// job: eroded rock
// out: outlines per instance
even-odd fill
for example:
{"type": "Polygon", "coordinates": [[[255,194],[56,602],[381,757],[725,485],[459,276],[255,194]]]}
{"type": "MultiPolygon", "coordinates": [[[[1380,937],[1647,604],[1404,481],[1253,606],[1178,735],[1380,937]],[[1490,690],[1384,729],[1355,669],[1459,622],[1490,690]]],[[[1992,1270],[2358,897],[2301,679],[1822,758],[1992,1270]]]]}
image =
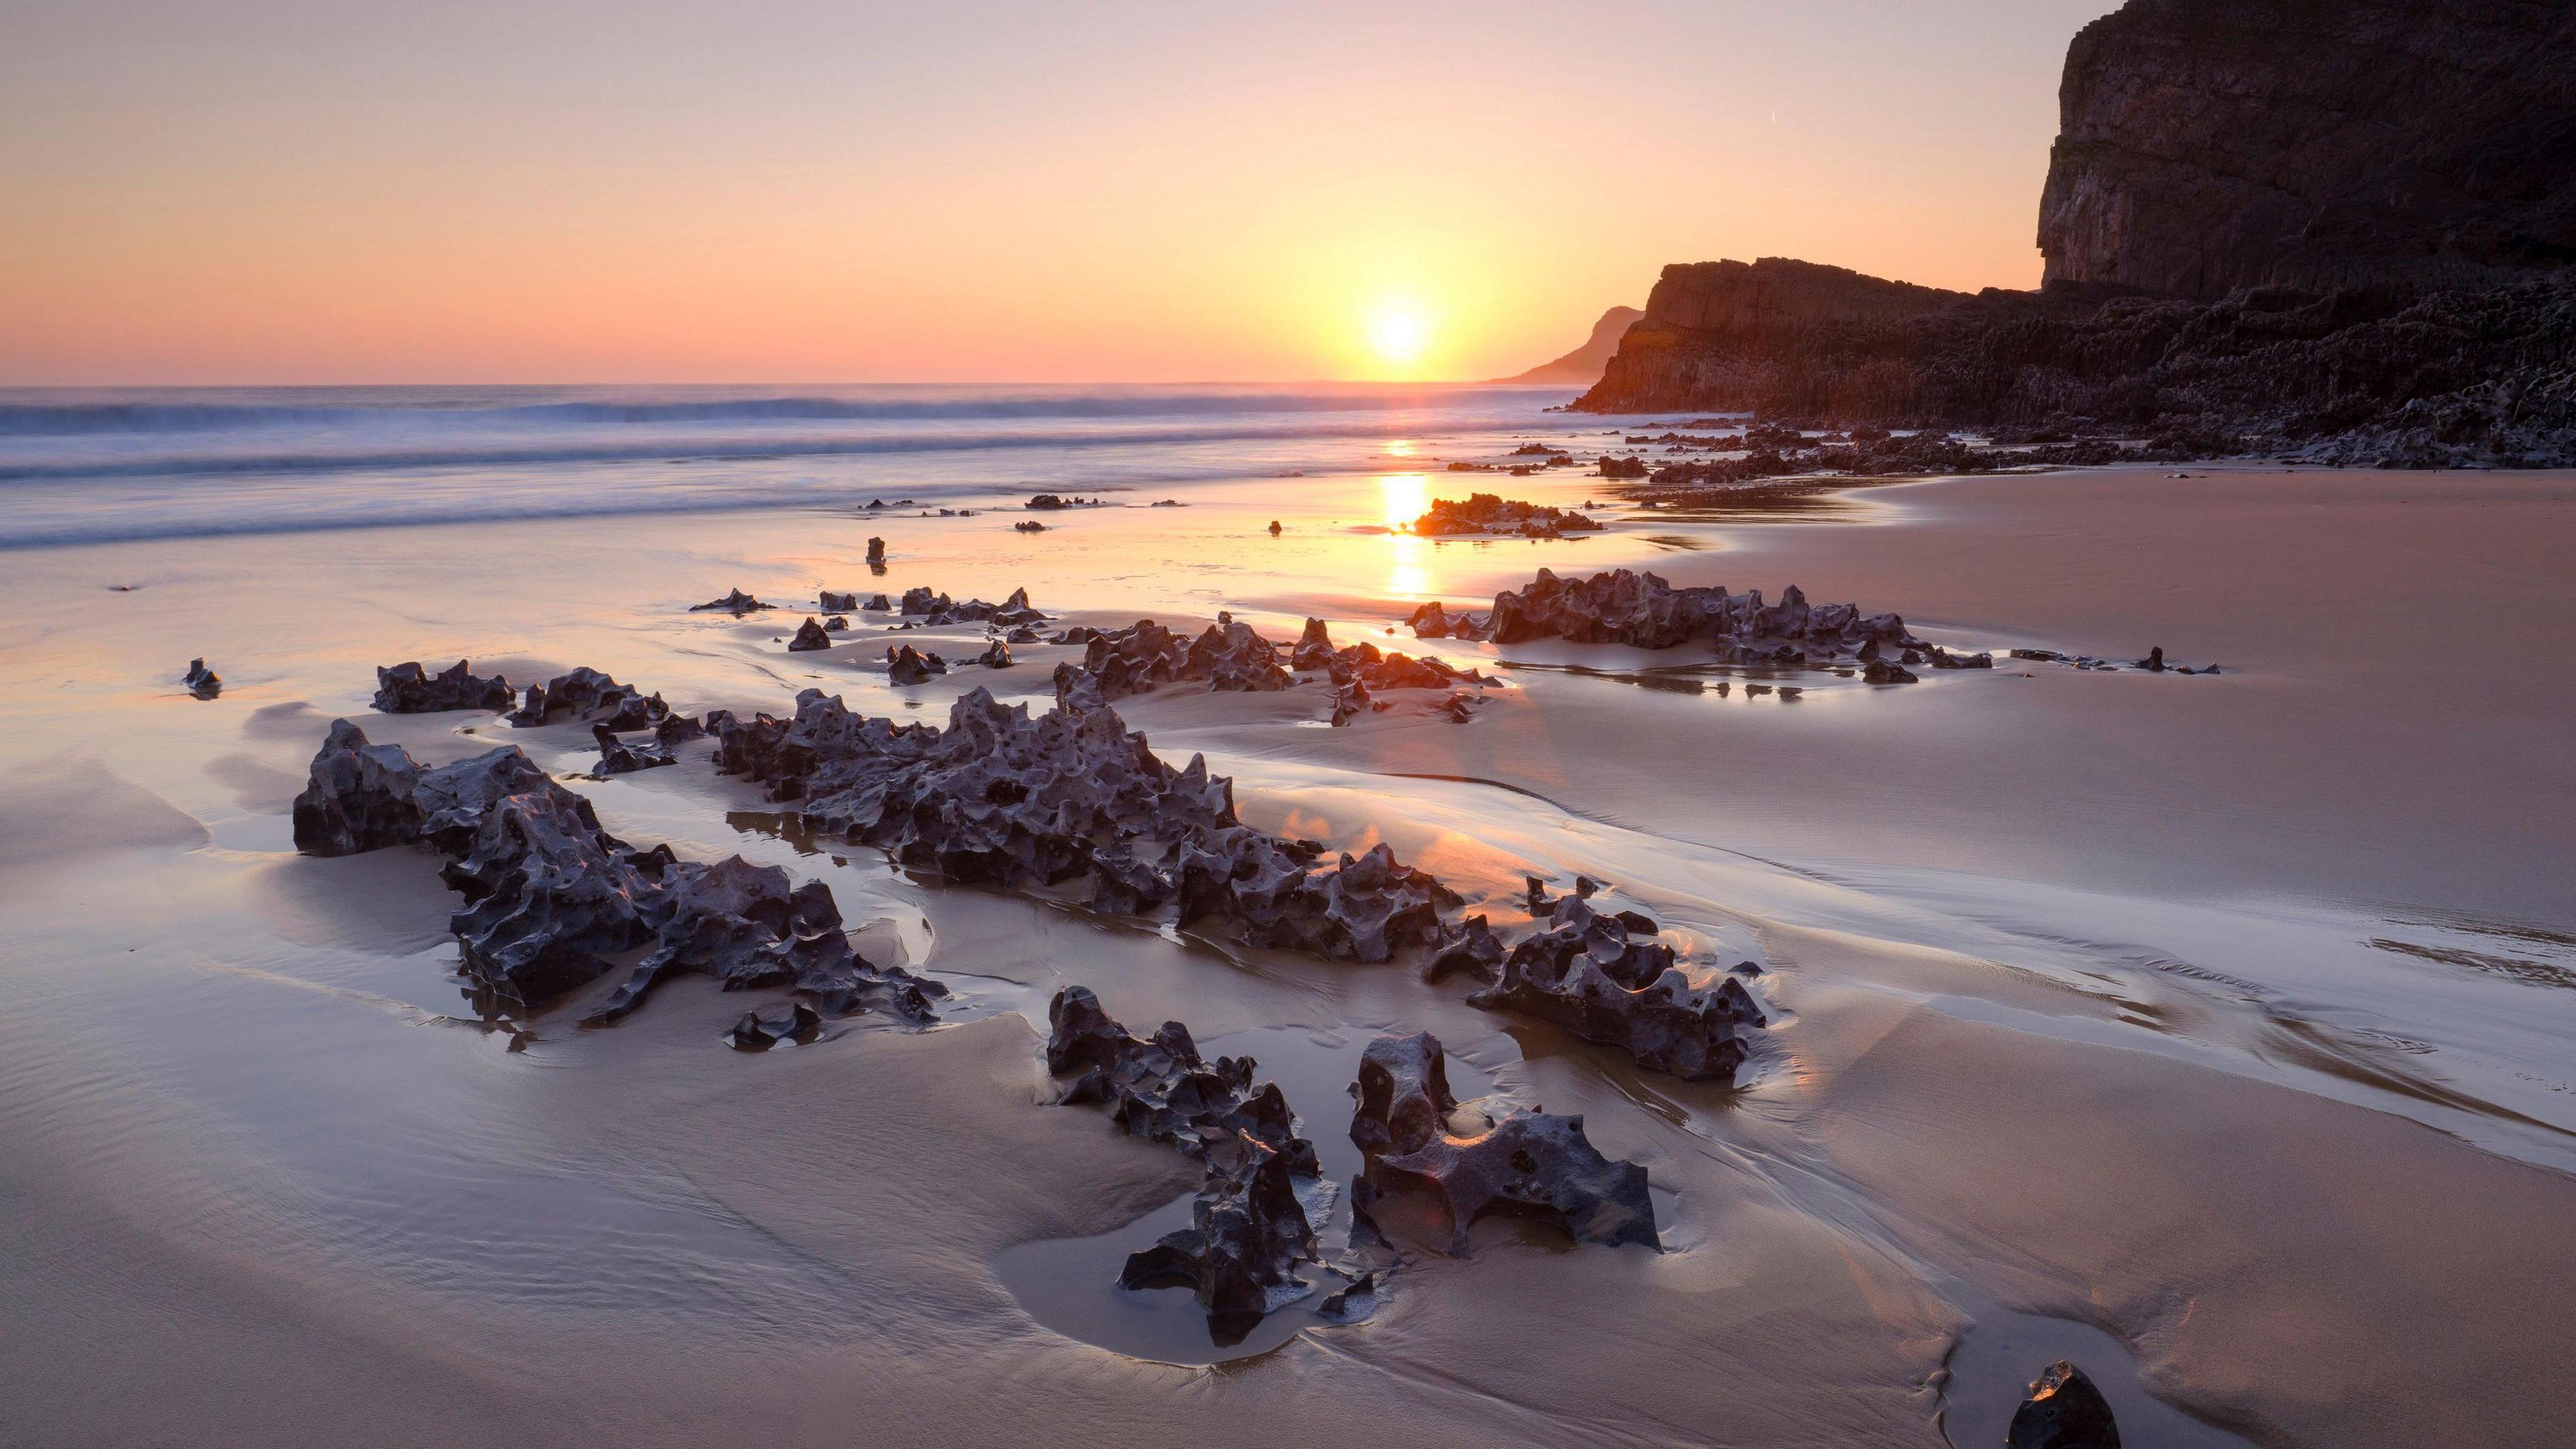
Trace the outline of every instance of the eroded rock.
{"type": "Polygon", "coordinates": [[[1444,1050],[1437,1038],[1425,1030],[1408,1034],[1381,1033],[1365,1048],[1356,1080],[1350,1089],[1356,1105],[1349,1136],[1366,1157],[1417,1152],[1445,1130],[1447,1115],[1459,1106],[1446,1079],[1444,1050]]]}
{"type": "Polygon", "coordinates": [[[935,652],[925,653],[907,644],[888,648],[886,656],[891,684],[898,686],[910,686],[925,683],[930,677],[947,673],[946,661],[935,652]]]}
{"type": "MultiPolygon", "coordinates": [[[[1427,511],[1412,523],[1411,531],[1419,536],[1500,535],[1558,539],[1567,533],[1599,532],[1603,526],[1580,512],[1501,498],[1495,494],[1477,493],[1463,501],[1433,500],[1427,511]]],[[[1566,456],[1555,452],[1551,458],[1566,456]]]]}
{"type": "Polygon", "coordinates": [[[854,592],[837,592],[823,589],[818,595],[818,607],[825,612],[849,612],[859,610],[859,596],[854,592]]]}
{"type": "Polygon", "coordinates": [[[832,643],[828,632],[817,619],[809,616],[786,646],[790,652],[810,652],[830,649],[832,643]]]}
{"type": "MultiPolygon", "coordinates": [[[[944,988],[897,969],[875,967],[852,951],[827,888],[818,882],[791,888],[783,870],[732,858],[712,863],[680,862],[667,847],[636,851],[602,829],[590,801],[560,786],[513,746],[426,771],[397,745],[373,745],[350,720],[333,724],[294,810],[296,841],[308,854],[339,855],[421,841],[449,857],[441,878],[466,901],[451,919],[468,978],[492,998],[534,1008],[598,979],[627,951],[652,948],[590,1022],[612,1021],[635,1007],[655,983],[684,970],[716,976],[727,988],[789,987],[834,1012],[874,1008],[920,1023],[944,988]]],[[[602,726],[603,750],[623,746],[602,726]]]]}
{"type": "Polygon", "coordinates": [[[2011,1421],[2006,1442],[2009,1449],[2119,1449],[2121,1440],[2109,1405],[2092,1381],[2068,1360],[2053,1362],[2032,1385],[2011,1421]]]}
{"type": "Polygon", "coordinates": [[[1693,1080],[1730,1081],[1748,1052],[1739,1029],[1764,1025],[1766,1020],[1739,979],[1726,975],[1710,986],[1696,986],[1665,947],[1634,941],[1615,919],[1603,917],[1576,896],[1554,902],[1548,928],[1517,943],[1504,960],[1494,983],[1468,998],[1475,1005],[1512,1009],[1559,1025],[1588,1041],[1626,1049],[1642,1066],[1693,1080]]]}
{"type": "Polygon", "coordinates": [[[1078,984],[1060,990],[1050,1005],[1046,1062],[1051,1075],[1070,1079],[1063,1101],[1104,1103],[1122,1130],[1199,1157],[1206,1165],[1204,1184],[1193,1206],[1193,1225],[1130,1257],[1120,1280],[1122,1288],[1189,1285],[1209,1311],[1211,1327],[1221,1339],[1238,1338],[1263,1315],[1313,1291],[1295,1273],[1318,1260],[1315,1238],[1296,1189],[1297,1179],[1321,1176],[1311,1143],[1296,1133],[1294,1118],[1276,1084],[1251,1081],[1255,1063],[1247,1057],[1203,1061],[1183,1024],[1168,1021],[1151,1039],[1137,1039],[1103,1011],[1094,993],[1078,984]]]}
{"type": "Polygon", "coordinates": [[[1492,1212],[1539,1219],[1561,1228],[1577,1242],[1607,1245],[1638,1244],[1661,1250],[1644,1166],[1607,1159],[1587,1141],[1581,1116],[1518,1111],[1476,1135],[1460,1136],[1440,1129],[1416,1150],[1380,1155],[1370,1166],[1370,1182],[1381,1193],[1413,1188],[1433,1193],[1448,1211],[1453,1229],[1449,1253],[1467,1256],[1471,1224],[1492,1212]]]}
{"type": "Polygon", "coordinates": [[[203,658],[195,658],[181,680],[195,697],[201,700],[210,700],[219,696],[224,683],[218,674],[207,666],[203,658]]]}
{"type": "Polygon", "coordinates": [[[725,596],[691,608],[692,612],[716,611],[729,613],[738,617],[749,612],[768,610],[774,607],[736,588],[725,596]]]}
{"type": "Polygon", "coordinates": [[[503,677],[482,678],[471,674],[467,661],[461,660],[451,668],[432,676],[417,661],[377,668],[379,687],[371,703],[378,712],[393,714],[472,710],[508,711],[513,707],[515,692],[503,677]]]}

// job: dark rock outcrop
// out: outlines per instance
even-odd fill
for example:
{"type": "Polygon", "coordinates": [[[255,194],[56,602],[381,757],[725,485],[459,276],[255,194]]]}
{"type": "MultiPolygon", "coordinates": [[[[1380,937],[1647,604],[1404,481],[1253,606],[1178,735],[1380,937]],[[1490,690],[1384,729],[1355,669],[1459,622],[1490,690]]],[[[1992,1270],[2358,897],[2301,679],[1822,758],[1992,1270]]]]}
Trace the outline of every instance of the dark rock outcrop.
{"type": "Polygon", "coordinates": [[[371,703],[379,712],[391,714],[470,710],[508,711],[513,707],[515,692],[503,677],[482,678],[471,674],[467,661],[461,660],[450,669],[432,676],[417,661],[377,668],[379,687],[371,703]]]}
{"type": "Polygon", "coordinates": [[[1434,1194],[1447,1209],[1453,1228],[1450,1254],[1467,1256],[1471,1224],[1491,1213],[1549,1221],[1579,1242],[1607,1245],[1638,1244],[1661,1251],[1645,1168],[1634,1163],[1610,1161],[1588,1142],[1580,1116],[1518,1111],[1471,1137],[1440,1131],[1414,1151],[1381,1155],[1370,1164],[1370,1184],[1379,1194],[1414,1187],[1434,1194]]]}
{"type": "Polygon", "coordinates": [[[1446,1116],[1459,1106],[1446,1078],[1444,1050],[1437,1038],[1425,1030],[1408,1034],[1380,1034],[1365,1048],[1356,1079],[1350,1089],[1356,1105],[1349,1135],[1366,1157],[1417,1152],[1446,1129],[1446,1116]]]}
{"type": "Polygon", "coordinates": [[[728,1032],[728,1041],[739,1051],[764,1051],[782,1042],[808,1043],[820,1036],[823,1018],[812,1007],[801,1001],[786,1003],[774,1009],[747,1011],[728,1032]]]}
{"type": "Polygon", "coordinates": [[[218,674],[207,666],[203,658],[195,658],[181,680],[195,697],[201,700],[210,700],[219,696],[224,683],[218,674]]]}
{"type": "Polygon", "coordinates": [[[1765,1025],[1765,1018],[1739,979],[1724,975],[1708,986],[1695,985],[1667,947],[1630,938],[1621,922],[1593,911],[1581,898],[1569,896],[1552,903],[1548,928],[1517,943],[1503,961],[1494,983],[1469,996],[1473,1005],[1508,1009],[1554,1023],[1590,1042],[1624,1049],[1642,1066],[1692,1080],[1730,1081],[1748,1053],[1740,1030],[1765,1025]]]}
{"type": "Polygon", "coordinates": [[[877,968],[853,952],[827,888],[817,881],[792,889],[783,870],[732,858],[711,863],[679,861],[666,846],[636,851],[602,829],[590,801],[560,786],[513,746],[426,771],[397,745],[371,745],[356,724],[336,720],[294,807],[295,839],[307,854],[339,855],[414,843],[425,843],[449,857],[441,878],[466,901],[451,919],[468,978],[494,1000],[535,1008],[601,978],[623,952],[652,948],[588,1022],[610,1022],[635,1008],[654,984],[682,971],[714,975],[726,988],[791,987],[826,1011],[881,1009],[911,1022],[925,1022],[942,987],[896,968],[877,968]]]}
{"type": "Polygon", "coordinates": [[[791,652],[810,652],[830,649],[832,642],[828,632],[818,620],[809,615],[786,647],[791,652]]]}
{"type": "Polygon", "coordinates": [[[712,611],[726,612],[738,617],[746,613],[771,609],[776,607],[734,588],[725,596],[691,608],[691,612],[712,611]]]}
{"type": "Polygon", "coordinates": [[[859,596],[854,592],[837,592],[823,589],[818,595],[818,607],[825,612],[846,612],[855,611],[860,608],[859,596]]]}
{"type": "Polygon", "coordinates": [[[1049,616],[1029,605],[1026,589],[1017,589],[999,605],[975,598],[960,602],[923,586],[907,590],[898,605],[900,614],[930,628],[978,622],[1007,626],[1044,622],[1049,616]]]}
{"type": "Polygon", "coordinates": [[[605,724],[593,725],[593,735],[603,757],[598,773],[610,775],[628,773],[677,763],[677,758],[670,745],[657,737],[652,744],[636,745],[627,743],[605,724]]]}
{"type": "Polygon", "coordinates": [[[2562,5],[2514,0],[2133,0],[2078,32],[2068,53],[2060,92],[2060,129],[2040,205],[2039,240],[2048,280],[2116,284],[2158,294],[2213,299],[2244,288],[2284,283],[2319,290],[2396,281],[2439,287],[2484,285],[2525,268],[2557,269],[2576,259],[2576,17],[2562,5]]]}
{"type": "Polygon", "coordinates": [[[1548,637],[1659,650],[1699,642],[1732,662],[1798,665],[1875,658],[1878,651],[1921,651],[1931,647],[1908,632],[1900,615],[1863,615],[1855,605],[1811,605],[1793,584],[1776,604],[1765,604],[1759,590],[1733,596],[1721,586],[1675,588],[1657,575],[1621,570],[1568,580],[1542,568],[1528,587],[1498,594],[1489,615],[1450,615],[1436,602],[1420,606],[1408,621],[1419,637],[1489,638],[1505,644],[1548,637]]]}
{"type": "Polygon", "coordinates": [[[2068,1360],[2053,1362],[2029,1387],[2026,1399],[2018,1406],[2008,1430],[2007,1449],[2120,1449],[2121,1439],[2108,1404],[2092,1381],[2068,1360]]]}
{"type": "Polygon", "coordinates": [[[1427,511],[1412,523],[1410,531],[1419,536],[1500,535],[1557,539],[1567,533],[1600,532],[1603,525],[1579,512],[1502,498],[1493,494],[1477,493],[1462,501],[1433,499],[1427,511]]]}
{"type": "Polygon", "coordinates": [[[1279,661],[1279,647],[1230,615],[1221,615],[1219,621],[1191,640],[1146,618],[1125,629],[1107,631],[1083,627],[1065,631],[1051,642],[1085,645],[1084,661],[1059,665],[1054,679],[1060,706],[1091,708],[1179,681],[1205,681],[1211,691],[1270,691],[1288,688],[1296,682],[1279,661]]]}
{"type": "Polygon", "coordinates": [[[1167,1235],[1153,1247],[1130,1257],[1120,1278],[1122,1288],[1190,1285],[1208,1311],[1211,1329],[1221,1341],[1235,1341],[1264,1315],[1313,1292],[1296,1271],[1318,1261],[1316,1240],[1296,1189],[1297,1179],[1320,1177],[1320,1165],[1275,1083],[1253,1083],[1250,1058],[1201,1059],[1185,1025],[1169,1021],[1150,1039],[1137,1039],[1106,1014],[1088,987],[1063,988],[1050,1003],[1046,1062],[1051,1075],[1070,1080],[1063,1101],[1104,1103],[1121,1130],[1198,1156],[1206,1166],[1204,1185],[1194,1201],[1192,1226],[1167,1235]]]}
{"type": "Polygon", "coordinates": [[[898,687],[918,685],[937,675],[949,672],[945,660],[935,652],[925,653],[908,644],[897,647],[889,647],[886,654],[890,682],[898,687]]]}
{"type": "Polygon", "coordinates": [[[1974,428],[2039,449],[1864,445],[1805,459],[1750,456],[1707,467],[1741,479],[1820,471],[1956,473],[2038,462],[2074,464],[2258,454],[2338,465],[2536,467],[2576,463],[2576,75],[2576,18],[2554,4],[2449,0],[2134,0],[2076,37],[2061,90],[2062,124],[2040,210],[2048,282],[2035,292],[1946,293],[1780,258],[1671,266],[1581,409],[1604,412],[1723,410],[1846,424],[1974,428]]]}
{"type": "Polygon", "coordinates": [[[671,712],[659,695],[645,696],[641,691],[621,684],[603,672],[585,666],[576,668],[541,685],[531,685],[521,706],[508,717],[513,727],[540,727],[562,712],[587,722],[604,723],[617,732],[654,728],[671,712]]]}

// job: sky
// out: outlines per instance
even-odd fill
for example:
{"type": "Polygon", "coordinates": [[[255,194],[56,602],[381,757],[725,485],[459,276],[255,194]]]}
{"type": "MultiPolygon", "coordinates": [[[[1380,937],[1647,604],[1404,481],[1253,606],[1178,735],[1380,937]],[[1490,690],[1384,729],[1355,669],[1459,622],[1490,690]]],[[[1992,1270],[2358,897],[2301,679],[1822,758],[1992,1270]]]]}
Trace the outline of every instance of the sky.
{"type": "Polygon", "coordinates": [[[0,385],[478,382],[1110,382],[1480,378],[1520,371],[1576,346],[1605,307],[1642,304],[1663,264],[1781,254],[1949,288],[2037,284],[2035,225],[2066,41],[2112,0],[1655,0],[1447,4],[1119,0],[783,0],[354,4],[339,0],[0,0],[0,385]]]}

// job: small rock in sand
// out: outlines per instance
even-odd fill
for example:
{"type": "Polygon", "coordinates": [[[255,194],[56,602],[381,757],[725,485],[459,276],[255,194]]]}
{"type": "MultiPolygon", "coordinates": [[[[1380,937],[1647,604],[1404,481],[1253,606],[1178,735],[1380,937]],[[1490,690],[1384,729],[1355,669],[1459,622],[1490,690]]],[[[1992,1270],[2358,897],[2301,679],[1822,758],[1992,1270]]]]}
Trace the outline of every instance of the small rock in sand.
{"type": "Polygon", "coordinates": [[[2053,1362],[2029,1387],[2026,1399],[2017,1408],[2008,1432],[2007,1449],[2119,1449],[2121,1440],[2108,1404],[2092,1381],[2068,1360],[2053,1362]]]}
{"type": "Polygon", "coordinates": [[[208,667],[202,657],[192,661],[182,680],[196,698],[210,701],[219,695],[223,686],[220,676],[208,667]]]}

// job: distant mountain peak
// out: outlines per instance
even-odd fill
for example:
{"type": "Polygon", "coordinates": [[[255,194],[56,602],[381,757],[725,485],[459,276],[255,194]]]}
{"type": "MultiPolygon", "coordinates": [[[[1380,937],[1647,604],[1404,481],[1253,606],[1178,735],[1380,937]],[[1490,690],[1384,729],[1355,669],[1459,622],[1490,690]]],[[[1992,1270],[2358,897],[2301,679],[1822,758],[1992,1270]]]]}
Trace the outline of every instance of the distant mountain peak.
{"type": "Polygon", "coordinates": [[[1603,313],[1584,344],[1552,361],[1510,377],[1495,379],[1497,383],[1538,385],[1561,384],[1588,389],[1600,381],[1627,328],[1646,315],[1639,309],[1616,305],[1603,313]]]}

